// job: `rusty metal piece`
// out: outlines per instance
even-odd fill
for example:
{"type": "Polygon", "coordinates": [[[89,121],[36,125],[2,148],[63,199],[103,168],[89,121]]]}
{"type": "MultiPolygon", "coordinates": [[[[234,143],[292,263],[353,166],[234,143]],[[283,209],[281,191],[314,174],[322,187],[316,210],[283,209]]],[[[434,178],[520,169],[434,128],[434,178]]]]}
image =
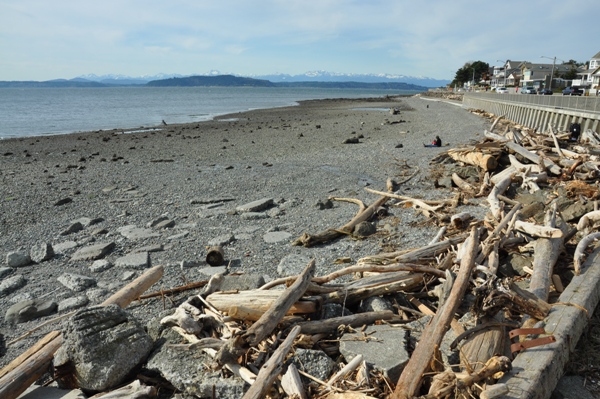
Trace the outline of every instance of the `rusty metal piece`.
{"type": "MultiPolygon", "coordinates": [[[[544,337],[513,343],[510,348],[512,353],[514,354],[527,349],[551,343],[556,342],[556,338],[552,335],[549,335],[544,337]]],[[[542,328],[523,328],[509,331],[509,336],[511,340],[523,335],[531,335],[546,334],[545,330],[542,328]]]]}

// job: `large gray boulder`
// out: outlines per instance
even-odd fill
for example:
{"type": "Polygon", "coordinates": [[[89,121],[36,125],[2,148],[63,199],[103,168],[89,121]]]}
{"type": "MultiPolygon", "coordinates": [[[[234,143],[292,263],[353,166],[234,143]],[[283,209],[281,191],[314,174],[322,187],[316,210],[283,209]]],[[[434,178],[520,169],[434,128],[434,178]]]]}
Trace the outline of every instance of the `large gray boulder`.
{"type": "Polygon", "coordinates": [[[63,329],[63,344],[54,357],[54,366],[61,370],[68,370],[72,366],[73,370],[72,375],[81,389],[95,391],[107,390],[121,383],[128,374],[147,357],[153,347],[153,342],[140,323],[117,305],[91,307],[79,311],[68,321],[63,329]]]}

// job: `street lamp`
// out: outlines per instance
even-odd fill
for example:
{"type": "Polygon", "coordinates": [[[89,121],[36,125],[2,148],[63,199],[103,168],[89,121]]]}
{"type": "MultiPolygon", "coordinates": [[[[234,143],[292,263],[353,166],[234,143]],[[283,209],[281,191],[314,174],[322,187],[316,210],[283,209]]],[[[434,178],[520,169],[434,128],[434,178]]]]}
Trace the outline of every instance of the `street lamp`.
{"type": "Polygon", "coordinates": [[[553,61],[552,69],[550,79],[550,90],[552,89],[553,75],[554,73],[556,58],[557,60],[556,56],[551,58],[551,57],[542,56],[539,58],[543,58],[552,59],[553,61]]]}

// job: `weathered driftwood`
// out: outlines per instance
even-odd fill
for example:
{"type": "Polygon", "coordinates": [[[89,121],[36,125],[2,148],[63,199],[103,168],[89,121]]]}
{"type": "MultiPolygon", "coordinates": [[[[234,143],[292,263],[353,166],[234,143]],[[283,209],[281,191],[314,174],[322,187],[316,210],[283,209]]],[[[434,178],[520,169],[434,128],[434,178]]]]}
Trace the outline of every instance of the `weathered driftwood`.
{"type": "Polygon", "coordinates": [[[362,364],[363,360],[363,354],[359,354],[356,356],[341,369],[328,380],[327,383],[330,388],[334,384],[340,379],[351,373],[362,364]]]}
{"type": "Polygon", "coordinates": [[[320,295],[324,303],[342,303],[353,304],[369,297],[374,296],[389,294],[400,291],[410,291],[422,285],[424,280],[424,274],[419,273],[405,274],[397,274],[404,272],[387,273],[383,279],[375,284],[368,283],[368,278],[364,278],[357,282],[369,286],[351,286],[331,293],[320,295]]]}
{"type": "MultiPolygon", "coordinates": [[[[513,207],[510,212],[507,213],[496,227],[487,237],[483,242],[481,246],[481,250],[480,254],[476,257],[476,263],[479,264],[483,263],[484,260],[490,253],[495,244],[495,242],[502,238],[500,235],[502,231],[510,222],[514,220],[522,205],[523,204],[519,203],[513,207]]],[[[510,230],[506,233],[510,232],[510,230]]]]}
{"type": "Polygon", "coordinates": [[[475,194],[477,191],[475,187],[463,179],[457,174],[453,173],[451,177],[454,184],[460,189],[464,192],[465,192],[469,194],[475,194]]]}
{"type": "Polygon", "coordinates": [[[284,360],[291,348],[295,339],[300,332],[300,327],[296,326],[290,332],[286,338],[278,348],[274,351],[270,357],[261,368],[259,373],[255,381],[246,392],[243,397],[243,399],[261,399],[265,397],[268,390],[271,388],[274,381],[281,372],[284,365],[284,360]]]}
{"type": "Polygon", "coordinates": [[[355,226],[362,222],[370,219],[374,215],[378,208],[385,204],[389,198],[387,197],[381,197],[366,209],[362,209],[362,207],[355,217],[348,223],[338,229],[328,229],[315,235],[310,235],[306,233],[294,241],[292,245],[310,247],[317,244],[328,242],[344,234],[351,234],[353,231],[355,226]]]}
{"type": "Polygon", "coordinates": [[[455,379],[453,383],[448,385],[443,388],[425,395],[418,397],[418,399],[437,399],[446,397],[453,393],[460,393],[460,391],[472,386],[477,383],[485,380],[501,372],[509,371],[512,367],[510,359],[505,356],[496,356],[492,358],[478,371],[465,377],[455,379]]]}
{"type": "Polygon", "coordinates": [[[544,238],[560,238],[564,237],[564,233],[561,229],[549,226],[542,226],[532,223],[516,220],[514,226],[514,228],[533,237],[544,238]]]}
{"type": "Polygon", "coordinates": [[[287,370],[282,377],[281,382],[282,389],[283,389],[290,399],[307,399],[306,393],[301,380],[300,376],[296,367],[292,362],[288,366],[287,370]]]}
{"type": "Polygon", "coordinates": [[[461,346],[459,351],[461,360],[461,364],[466,371],[470,372],[480,370],[489,359],[498,354],[503,354],[505,349],[507,335],[505,330],[507,326],[500,323],[488,323],[495,320],[493,319],[482,318],[480,321],[483,328],[470,335],[461,346]],[[490,327],[485,327],[487,325],[490,327]]]}
{"type": "Polygon", "coordinates": [[[576,275],[579,275],[581,271],[581,266],[583,262],[586,255],[585,251],[590,244],[594,241],[600,239],[600,232],[596,232],[588,235],[582,238],[577,245],[576,249],[574,253],[574,270],[576,275]]]}
{"type": "Polygon", "coordinates": [[[464,229],[468,227],[469,223],[473,217],[469,212],[460,212],[462,213],[455,214],[451,216],[450,221],[451,224],[454,228],[459,229],[464,229]]]}
{"type": "Polygon", "coordinates": [[[505,142],[511,140],[507,137],[499,134],[494,133],[491,131],[484,130],[484,136],[488,139],[494,140],[500,142],[505,142]]]}
{"type": "Polygon", "coordinates": [[[449,298],[432,319],[425,329],[419,342],[408,363],[405,367],[398,381],[395,389],[391,397],[393,399],[405,399],[412,398],[417,392],[422,382],[422,377],[428,366],[435,348],[439,346],[448,328],[456,310],[462,300],[467,288],[470,278],[471,272],[475,262],[476,250],[478,246],[478,234],[476,229],[472,229],[470,237],[472,244],[467,256],[462,259],[457,278],[452,288],[449,298]]]}
{"type": "Polygon", "coordinates": [[[455,150],[449,150],[448,155],[453,159],[465,163],[476,166],[478,166],[485,171],[490,171],[494,170],[497,166],[497,161],[495,157],[489,154],[485,154],[480,152],[475,151],[455,150]]]}
{"type": "Polygon", "coordinates": [[[505,143],[505,145],[507,148],[515,152],[528,159],[536,164],[542,164],[544,168],[548,170],[555,175],[561,175],[562,169],[551,161],[546,158],[543,158],[538,155],[533,153],[525,148],[515,143],[509,142],[505,143]]]}
{"type": "Polygon", "coordinates": [[[577,229],[578,231],[582,231],[587,228],[591,228],[596,226],[596,225],[600,223],[600,210],[596,210],[587,213],[582,216],[579,221],[577,225],[577,229]]]}
{"type": "Polygon", "coordinates": [[[487,198],[487,200],[490,206],[490,210],[495,219],[500,219],[502,208],[500,201],[498,198],[498,196],[504,193],[508,188],[512,180],[512,176],[508,176],[499,182],[495,184],[487,198]]]}
{"type": "Polygon", "coordinates": [[[495,313],[500,309],[504,307],[518,313],[528,315],[536,319],[541,320],[545,318],[549,313],[551,309],[551,305],[536,296],[530,292],[522,289],[511,281],[500,289],[493,290],[484,301],[484,305],[482,306],[482,310],[495,313]]]}
{"type": "MultiPolygon", "coordinates": [[[[529,291],[542,300],[547,301],[554,267],[558,259],[561,250],[563,246],[563,239],[564,233],[559,236],[552,236],[548,238],[540,238],[536,241],[533,260],[533,272],[530,283],[529,291]]],[[[552,211],[547,214],[545,222],[547,227],[553,228],[557,224],[556,219],[557,207],[555,202],[552,211]]],[[[562,234],[562,230],[558,229],[562,234]]]]}
{"type": "Polygon", "coordinates": [[[369,192],[387,197],[401,200],[405,203],[409,203],[413,205],[416,209],[423,209],[432,212],[434,212],[442,208],[447,201],[429,201],[409,197],[393,193],[388,193],[366,188],[365,190],[369,192]]]}
{"type": "Polygon", "coordinates": [[[397,316],[393,312],[388,310],[389,311],[368,312],[332,318],[324,320],[307,321],[296,324],[301,327],[301,334],[310,334],[329,333],[336,330],[340,325],[347,325],[353,327],[372,324],[378,320],[390,320],[397,316]]]}
{"type": "Polygon", "coordinates": [[[279,322],[293,305],[303,296],[310,282],[314,275],[316,267],[314,260],[311,260],[294,284],[287,288],[257,322],[252,325],[244,334],[244,338],[250,346],[255,346],[267,337],[275,328],[279,322]]]}
{"type": "MultiPolygon", "coordinates": [[[[231,307],[241,304],[245,307],[263,313],[267,311],[280,296],[283,291],[253,290],[231,292],[223,291],[213,293],[206,298],[208,302],[221,312],[228,312],[231,307]]],[[[293,304],[288,311],[288,314],[306,314],[315,312],[316,306],[313,302],[300,300],[293,304]]]]}
{"type": "MultiPolygon", "coordinates": [[[[35,350],[28,350],[26,358],[20,356],[0,371],[3,376],[0,379],[0,397],[4,399],[12,399],[16,398],[45,373],[48,369],[55,353],[62,344],[62,335],[55,331],[46,335],[40,342],[44,342],[44,345],[34,345],[35,350]]],[[[125,307],[130,303],[135,300],[146,290],[161,278],[164,270],[162,266],[155,266],[131,282],[114,294],[100,305],[104,306],[115,304],[121,307],[125,307]]]]}
{"type": "Polygon", "coordinates": [[[104,393],[100,393],[92,396],[88,399],[149,399],[158,397],[158,391],[155,387],[151,386],[146,386],[141,383],[140,380],[136,380],[131,383],[127,385],[112,391],[104,393]]]}
{"type": "Polygon", "coordinates": [[[494,129],[500,120],[501,119],[505,116],[503,115],[501,115],[497,117],[496,118],[492,124],[490,128],[490,132],[493,132],[494,129]]]}

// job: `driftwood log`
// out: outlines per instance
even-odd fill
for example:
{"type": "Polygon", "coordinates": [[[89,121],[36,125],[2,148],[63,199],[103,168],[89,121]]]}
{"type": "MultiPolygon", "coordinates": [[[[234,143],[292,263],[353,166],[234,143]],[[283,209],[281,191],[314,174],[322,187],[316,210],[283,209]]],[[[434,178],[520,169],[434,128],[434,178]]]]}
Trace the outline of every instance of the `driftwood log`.
{"type": "Polygon", "coordinates": [[[448,154],[452,159],[472,165],[478,166],[485,171],[493,171],[497,166],[497,161],[494,156],[489,154],[485,154],[481,152],[464,150],[449,150],[448,154]]]}
{"type": "Polygon", "coordinates": [[[479,244],[477,229],[472,229],[470,237],[470,248],[467,255],[462,259],[458,275],[450,293],[449,298],[432,319],[423,332],[422,336],[419,343],[399,378],[395,389],[391,397],[393,399],[408,399],[414,397],[422,383],[422,378],[428,367],[436,347],[439,347],[444,335],[447,331],[454,316],[455,312],[463,298],[466,291],[474,264],[477,249],[479,244]]]}

